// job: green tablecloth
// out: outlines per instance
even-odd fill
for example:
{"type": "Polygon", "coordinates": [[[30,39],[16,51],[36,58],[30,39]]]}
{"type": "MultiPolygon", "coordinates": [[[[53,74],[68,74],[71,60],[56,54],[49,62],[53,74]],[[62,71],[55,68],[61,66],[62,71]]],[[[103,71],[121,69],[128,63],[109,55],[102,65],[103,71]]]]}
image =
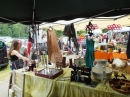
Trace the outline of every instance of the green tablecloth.
{"type": "Polygon", "coordinates": [[[41,77],[35,76],[33,72],[31,74],[30,72],[26,73],[24,74],[26,74],[25,79],[25,97],[130,97],[130,95],[125,95],[117,92],[111,88],[110,88],[108,83],[105,85],[101,83],[98,84],[96,88],[93,88],[85,85],[85,84],[77,82],[70,82],[70,80],[64,81],[59,81],[58,78],[61,77],[65,77],[70,76],[70,73],[72,69],[68,68],[64,68],[66,69],[62,69],[64,70],[63,74],[59,76],[59,77],[52,80],[53,79],[49,79],[41,77]]]}

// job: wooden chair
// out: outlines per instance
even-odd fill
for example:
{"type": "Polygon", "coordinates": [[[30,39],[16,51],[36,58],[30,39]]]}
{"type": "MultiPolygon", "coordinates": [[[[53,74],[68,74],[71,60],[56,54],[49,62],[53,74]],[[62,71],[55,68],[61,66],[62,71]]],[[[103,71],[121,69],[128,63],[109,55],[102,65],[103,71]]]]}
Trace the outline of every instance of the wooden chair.
{"type": "MultiPolygon", "coordinates": [[[[12,89],[14,92],[14,97],[24,97],[24,92],[25,78],[25,74],[17,70],[15,70],[13,71],[12,82],[12,89]]],[[[9,95],[9,97],[10,97],[10,96],[9,95]]]]}

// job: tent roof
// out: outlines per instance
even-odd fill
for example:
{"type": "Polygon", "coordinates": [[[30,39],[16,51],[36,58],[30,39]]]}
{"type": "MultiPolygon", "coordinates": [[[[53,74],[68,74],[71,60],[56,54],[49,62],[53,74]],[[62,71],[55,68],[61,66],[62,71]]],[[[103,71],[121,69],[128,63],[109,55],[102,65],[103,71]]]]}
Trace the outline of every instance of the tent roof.
{"type": "Polygon", "coordinates": [[[76,18],[87,18],[101,16],[113,16],[120,15],[129,14],[130,10],[130,0],[0,0],[0,22],[9,23],[15,23],[32,24],[32,23],[39,24],[43,22],[53,22],[59,20],[70,20],[76,18]],[[96,3],[96,7],[95,5],[96,3]]]}
{"type": "Polygon", "coordinates": [[[54,29],[59,30],[63,30],[65,25],[66,24],[70,23],[74,23],[75,28],[77,31],[81,30],[85,30],[86,25],[88,24],[90,20],[92,20],[92,24],[97,24],[100,30],[101,29],[107,28],[108,25],[116,24],[120,24],[123,28],[123,26],[127,26],[130,25],[130,15],[126,15],[128,16],[122,16],[108,17],[101,17],[86,19],[82,18],[76,19],[69,21],[59,21],[51,23],[42,23],[40,26],[40,28],[49,28],[47,27],[52,26],[54,29]]]}

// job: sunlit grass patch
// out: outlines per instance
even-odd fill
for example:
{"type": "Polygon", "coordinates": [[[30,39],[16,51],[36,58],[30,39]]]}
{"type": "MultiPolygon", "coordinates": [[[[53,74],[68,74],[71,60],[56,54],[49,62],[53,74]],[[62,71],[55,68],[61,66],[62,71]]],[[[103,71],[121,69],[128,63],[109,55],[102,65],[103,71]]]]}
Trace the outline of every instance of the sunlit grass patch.
{"type": "Polygon", "coordinates": [[[11,70],[9,65],[6,67],[4,67],[0,68],[0,81],[3,81],[10,78],[11,70]]]}

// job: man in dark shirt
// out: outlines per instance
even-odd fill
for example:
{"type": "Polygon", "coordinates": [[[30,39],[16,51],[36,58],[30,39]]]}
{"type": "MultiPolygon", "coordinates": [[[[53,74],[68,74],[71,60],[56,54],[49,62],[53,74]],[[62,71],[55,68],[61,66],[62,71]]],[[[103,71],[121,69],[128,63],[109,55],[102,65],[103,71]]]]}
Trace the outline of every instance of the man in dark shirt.
{"type": "Polygon", "coordinates": [[[61,51],[61,43],[60,39],[58,39],[58,44],[61,51]]]}

